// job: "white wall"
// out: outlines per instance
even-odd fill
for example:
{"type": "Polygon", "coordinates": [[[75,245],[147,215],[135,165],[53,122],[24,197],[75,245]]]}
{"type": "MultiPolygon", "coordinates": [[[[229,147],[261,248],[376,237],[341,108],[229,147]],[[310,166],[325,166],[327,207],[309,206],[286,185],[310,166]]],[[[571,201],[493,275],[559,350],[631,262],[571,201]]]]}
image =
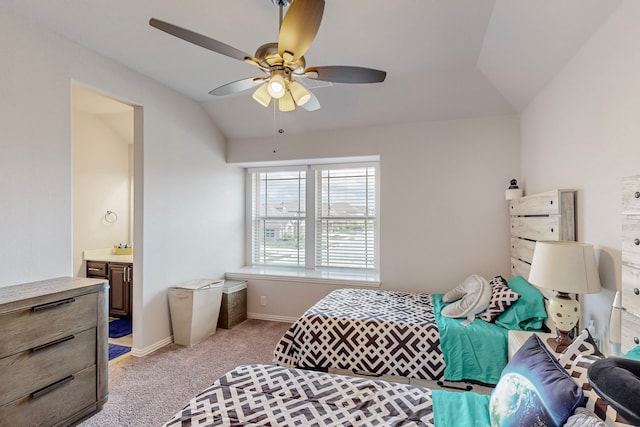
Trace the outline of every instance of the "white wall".
{"type": "MultiPolygon", "coordinates": [[[[72,134],[73,182],[72,196],[73,202],[73,276],[86,277],[86,266],[83,256],[84,250],[111,248],[115,244],[132,242],[130,231],[131,194],[130,153],[130,145],[97,115],[73,109],[72,118],[72,134]],[[106,221],[105,216],[107,211],[113,211],[117,216],[108,217],[112,222],[106,221]]],[[[129,114],[133,122],[133,109],[129,114]]]]}
{"type": "Polygon", "coordinates": [[[0,286],[4,286],[72,274],[72,174],[71,151],[71,85],[76,81],[136,107],[135,173],[134,332],[134,352],[144,352],[168,338],[171,333],[165,288],[182,281],[200,277],[221,277],[229,265],[241,264],[243,221],[243,174],[239,168],[225,164],[225,142],[200,105],[151,80],[8,13],[0,14],[0,55],[2,59],[2,78],[0,82],[0,143],[2,147],[0,191],[1,210],[0,235],[0,286]]]}
{"type": "Polygon", "coordinates": [[[640,22],[640,1],[626,0],[524,112],[522,116],[522,168],[525,192],[532,193],[554,187],[578,189],[578,239],[595,245],[599,251],[600,275],[604,290],[600,295],[590,295],[585,298],[584,319],[595,318],[601,337],[606,329],[614,290],[620,289],[621,205],[621,177],[640,173],[640,22]]]}
{"type": "MultiPolygon", "coordinates": [[[[519,178],[520,164],[519,118],[510,116],[416,124],[390,127],[344,130],[296,136],[280,136],[273,154],[273,139],[229,140],[227,158],[230,163],[275,160],[306,159],[349,156],[380,155],[381,204],[380,218],[381,276],[383,288],[427,292],[446,292],[472,273],[491,277],[496,274],[509,275],[509,216],[504,194],[511,178],[519,178]]],[[[315,300],[330,291],[332,286],[270,281],[252,281],[248,294],[249,312],[255,315],[298,316],[315,300]],[[259,295],[265,295],[269,301],[279,301],[264,308],[259,305],[259,295]]]]}

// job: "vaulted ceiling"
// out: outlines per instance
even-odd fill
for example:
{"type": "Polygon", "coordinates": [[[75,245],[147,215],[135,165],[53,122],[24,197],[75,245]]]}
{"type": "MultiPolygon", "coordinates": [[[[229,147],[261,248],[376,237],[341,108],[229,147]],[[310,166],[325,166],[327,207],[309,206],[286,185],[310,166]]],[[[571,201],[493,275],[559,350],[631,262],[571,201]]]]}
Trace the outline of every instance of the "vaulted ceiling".
{"type": "MultiPolygon", "coordinates": [[[[298,108],[292,112],[275,114],[278,125],[290,134],[340,128],[361,127],[519,113],[579,49],[621,2],[614,0],[327,0],[320,29],[314,42],[305,55],[307,66],[350,65],[385,70],[388,75],[384,83],[358,85],[336,84],[312,90],[321,104],[321,109],[311,112],[298,108]]],[[[251,98],[251,90],[224,97],[209,96],[209,90],[233,81],[260,75],[255,67],[191,44],[149,26],[149,18],[154,17],[197,32],[252,54],[260,45],[278,40],[278,9],[271,0],[244,0],[226,1],[204,0],[2,0],[0,10],[16,13],[147,76],[201,103],[227,138],[250,138],[270,135],[274,128],[274,109],[260,105],[251,98]]]]}

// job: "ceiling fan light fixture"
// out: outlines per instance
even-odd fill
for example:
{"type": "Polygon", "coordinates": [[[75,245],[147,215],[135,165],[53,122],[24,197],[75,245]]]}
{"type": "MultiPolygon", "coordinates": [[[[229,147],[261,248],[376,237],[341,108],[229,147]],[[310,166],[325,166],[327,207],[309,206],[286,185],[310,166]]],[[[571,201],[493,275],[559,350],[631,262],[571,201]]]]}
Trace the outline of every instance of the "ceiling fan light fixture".
{"type": "Polygon", "coordinates": [[[272,98],[268,90],[268,82],[266,82],[261,85],[258,88],[252,95],[253,99],[265,107],[269,105],[272,98]]]}
{"type": "Polygon", "coordinates": [[[309,92],[303,85],[296,81],[292,80],[289,86],[289,90],[297,106],[301,106],[305,104],[310,100],[311,96],[309,92]]]}
{"type": "Polygon", "coordinates": [[[267,88],[270,95],[274,98],[278,99],[282,98],[285,94],[286,90],[286,84],[282,75],[280,74],[274,74],[269,80],[267,88]]]}
{"type": "Polygon", "coordinates": [[[295,110],[296,105],[292,96],[289,92],[286,92],[279,100],[279,110],[282,112],[287,112],[295,110]]]}

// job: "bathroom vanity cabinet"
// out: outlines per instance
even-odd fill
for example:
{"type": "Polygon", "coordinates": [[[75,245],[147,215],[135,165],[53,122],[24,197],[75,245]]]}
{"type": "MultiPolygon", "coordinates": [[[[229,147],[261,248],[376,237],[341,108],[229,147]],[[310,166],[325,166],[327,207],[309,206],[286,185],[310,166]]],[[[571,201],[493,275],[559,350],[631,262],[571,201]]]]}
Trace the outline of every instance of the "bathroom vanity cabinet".
{"type": "Polygon", "coordinates": [[[86,269],[87,277],[109,279],[109,316],[121,318],[130,318],[132,314],[133,264],[127,263],[100,261],[94,261],[88,260],[86,269]]]}

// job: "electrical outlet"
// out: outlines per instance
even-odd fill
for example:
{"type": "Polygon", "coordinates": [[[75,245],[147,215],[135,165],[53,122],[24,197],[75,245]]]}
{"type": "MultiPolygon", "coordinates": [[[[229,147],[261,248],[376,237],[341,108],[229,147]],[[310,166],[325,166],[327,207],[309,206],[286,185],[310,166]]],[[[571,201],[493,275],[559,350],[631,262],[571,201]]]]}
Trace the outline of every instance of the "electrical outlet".
{"type": "Polygon", "coordinates": [[[260,305],[262,306],[266,306],[267,304],[267,300],[266,296],[261,296],[260,299],[260,305]]]}

